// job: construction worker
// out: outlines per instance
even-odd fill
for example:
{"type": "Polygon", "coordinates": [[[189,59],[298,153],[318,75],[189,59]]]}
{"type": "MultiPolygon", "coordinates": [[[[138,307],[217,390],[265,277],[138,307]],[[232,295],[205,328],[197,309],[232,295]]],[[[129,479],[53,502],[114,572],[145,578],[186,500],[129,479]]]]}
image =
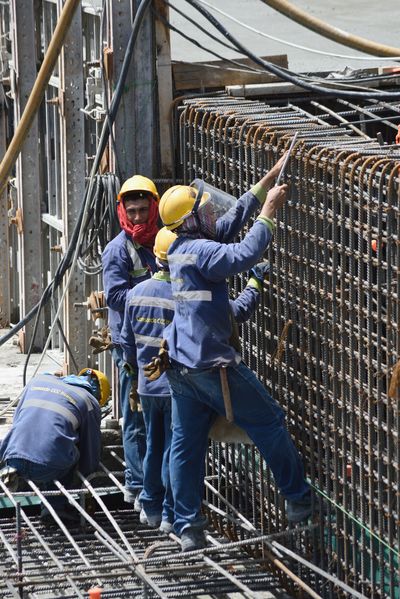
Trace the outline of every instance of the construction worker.
{"type": "MultiPolygon", "coordinates": [[[[174,518],[172,496],[169,473],[169,459],[171,436],[171,412],[170,391],[166,374],[162,374],[160,378],[146,379],[146,368],[154,355],[155,349],[161,346],[164,330],[173,320],[175,303],[172,294],[167,253],[170,246],[177,238],[176,234],[164,227],[158,233],[155,240],[154,252],[159,270],[152,278],[139,284],[127,294],[124,323],[121,333],[121,343],[127,363],[138,364],[138,391],[146,425],[147,437],[147,448],[144,464],[144,484],[140,499],[142,504],[141,521],[154,528],[160,526],[161,531],[167,533],[171,532],[174,518]]],[[[258,304],[264,278],[269,271],[269,264],[265,262],[256,265],[245,288],[238,298],[230,303],[233,318],[238,325],[248,319],[258,304]]]]}
{"type": "MultiPolygon", "coordinates": [[[[108,379],[102,372],[86,367],[77,375],[69,375],[60,378],[49,374],[39,375],[31,379],[24,389],[15,412],[12,426],[0,446],[0,460],[6,465],[0,472],[0,478],[10,486],[10,490],[18,490],[18,477],[31,480],[48,490],[55,488],[51,481],[58,480],[67,488],[72,488],[74,473],[77,468],[85,476],[97,470],[100,458],[101,442],[100,428],[101,416],[101,407],[105,405],[110,395],[110,385],[108,379]]],[[[65,496],[53,496],[47,498],[64,521],[75,521],[77,517],[75,512],[69,512],[65,496]]],[[[50,513],[42,506],[42,518],[47,519],[50,513]]]]}
{"type": "Polygon", "coordinates": [[[127,295],[124,322],[121,332],[121,343],[127,363],[137,369],[136,376],[138,380],[137,388],[145,422],[147,437],[147,447],[143,467],[143,489],[140,495],[141,508],[140,521],[167,533],[171,532],[174,518],[172,496],[169,473],[169,459],[171,436],[171,406],[169,385],[165,374],[155,381],[148,380],[143,373],[143,368],[150,360],[161,343],[164,328],[173,321],[174,303],[172,296],[167,256],[168,247],[177,238],[174,233],[162,227],[155,239],[154,249],[158,270],[151,278],[136,285],[127,295]]]}
{"type": "Polygon", "coordinates": [[[175,515],[174,528],[181,538],[183,552],[205,547],[204,524],[198,490],[201,477],[207,442],[207,436],[213,412],[225,414],[223,382],[227,383],[234,422],[247,432],[271,468],[277,485],[286,499],[288,518],[293,522],[299,521],[311,514],[311,499],[309,485],[305,482],[302,463],[284,423],[284,412],[270,396],[251,370],[242,361],[240,355],[229,343],[231,328],[226,278],[249,269],[258,262],[271,240],[274,226],[273,219],[277,210],[284,205],[287,193],[287,185],[270,188],[283,163],[283,156],[272,169],[224,215],[217,218],[220,203],[217,190],[210,187],[205,193],[202,181],[196,186],[175,186],[166,191],[160,202],[160,215],[165,227],[176,232],[178,237],[168,251],[173,296],[175,300],[175,313],[173,323],[164,331],[172,367],[167,371],[172,397],[172,416],[173,436],[171,444],[170,469],[175,515]],[[261,213],[240,243],[231,243],[233,238],[261,205],[261,213]]]}
{"type": "Polygon", "coordinates": [[[149,278],[156,269],[155,259],[152,250],[158,229],[158,205],[159,197],[155,184],[149,179],[140,175],[135,175],[124,182],[119,193],[117,210],[122,231],[111,241],[107,244],[102,256],[104,291],[108,309],[108,321],[111,332],[112,348],[112,357],[119,371],[119,381],[120,401],[123,420],[123,442],[126,467],[125,472],[125,487],[124,500],[134,505],[134,509],[140,513],[139,495],[143,486],[143,461],[146,449],[145,436],[145,427],[142,414],[135,402],[135,389],[132,390],[132,402],[130,396],[132,380],[130,375],[124,368],[123,352],[120,343],[120,333],[123,322],[127,292],[142,281],[149,278]]]}

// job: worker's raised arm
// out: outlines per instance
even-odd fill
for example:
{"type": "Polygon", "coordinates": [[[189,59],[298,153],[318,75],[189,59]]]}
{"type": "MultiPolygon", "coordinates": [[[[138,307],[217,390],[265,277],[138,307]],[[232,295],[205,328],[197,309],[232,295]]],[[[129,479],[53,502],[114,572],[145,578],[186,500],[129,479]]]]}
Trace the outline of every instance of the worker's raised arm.
{"type": "Polygon", "coordinates": [[[262,206],[266,199],[267,193],[273,185],[275,180],[279,173],[286,156],[286,152],[270,170],[266,173],[262,179],[247,192],[240,197],[231,209],[217,220],[216,225],[216,241],[226,243],[230,243],[240,232],[247,223],[252,215],[262,206]]]}

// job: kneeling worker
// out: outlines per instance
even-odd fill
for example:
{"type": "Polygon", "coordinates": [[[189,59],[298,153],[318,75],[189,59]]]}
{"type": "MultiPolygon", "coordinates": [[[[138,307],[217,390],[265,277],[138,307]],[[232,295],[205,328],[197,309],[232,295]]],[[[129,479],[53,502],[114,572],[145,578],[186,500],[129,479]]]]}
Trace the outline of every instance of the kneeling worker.
{"type": "MultiPolygon", "coordinates": [[[[46,490],[55,489],[51,481],[58,480],[67,488],[72,486],[74,472],[76,468],[85,476],[97,470],[100,458],[101,444],[100,424],[101,420],[101,407],[107,403],[110,395],[110,385],[108,379],[102,372],[85,367],[78,375],[69,375],[61,378],[51,375],[45,374],[34,377],[25,387],[15,413],[12,426],[0,446],[0,459],[7,466],[0,471],[0,476],[6,484],[18,483],[18,477],[31,480],[46,490]]],[[[73,520],[74,513],[66,510],[67,502],[64,496],[53,496],[48,500],[64,521],[73,520]]],[[[47,519],[49,512],[42,507],[42,517],[47,519]]]]}

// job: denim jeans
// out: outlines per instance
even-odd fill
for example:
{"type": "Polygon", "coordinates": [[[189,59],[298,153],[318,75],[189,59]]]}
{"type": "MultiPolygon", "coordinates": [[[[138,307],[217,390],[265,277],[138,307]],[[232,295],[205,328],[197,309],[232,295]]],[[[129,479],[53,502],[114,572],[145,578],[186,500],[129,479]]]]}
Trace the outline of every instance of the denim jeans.
{"type": "Polygon", "coordinates": [[[125,473],[125,488],[135,494],[143,488],[143,462],[146,450],[146,432],[142,412],[138,411],[132,412],[129,402],[129,396],[131,385],[131,380],[130,376],[123,367],[125,362],[123,358],[123,352],[122,347],[117,345],[111,351],[113,360],[119,371],[120,397],[121,412],[123,419],[123,438],[124,454],[126,466],[125,473]]]}
{"type": "Polygon", "coordinates": [[[151,396],[141,396],[140,397],[147,434],[147,448],[143,466],[144,476],[143,490],[139,496],[146,515],[151,516],[161,515],[162,519],[173,523],[174,517],[172,492],[170,483],[169,466],[170,446],[172,433],[171,428],[171,397],[151,396]]]}
{"type": "MultiPolygon", "coordinates": [[[[74,475],[75,465],[68,469],[62,469],[45,465],[38,464],[22,458],[10,458],[6,460],[6,464],[16,469],[20,477],[26,480],[31,480],[43,490],[48,491],[58,489],[52,481],[57,480],[67,489],[72,488],[74,475]]],[[[69,502],[64,495],[60,496],[49,496],[47,499],[53,508],[57,511],[64,509],[69,502]]]]}
{"type": "MultiPolygon", "coordinates": [[[[196,526],[201,520],[201,495],[199,489],[207,445],[209,429],[215,413],[225,414],[219,369],[189,369],[175,362],[173,368],[167,371],[172,397],[172,436],[170,462],[171,485],[173,490],[175,517],[174,528],[179,535],[187,526],[196,526]]],[[[305,481],[301,459],[284,424],[284,412],[271,397],[252,371],[244,363],[226,368],[235,423],[246,431],[257,447],[271,469],[277,485],[286,499],[296,500],[302,498],[310,489],[305,481]]]]}

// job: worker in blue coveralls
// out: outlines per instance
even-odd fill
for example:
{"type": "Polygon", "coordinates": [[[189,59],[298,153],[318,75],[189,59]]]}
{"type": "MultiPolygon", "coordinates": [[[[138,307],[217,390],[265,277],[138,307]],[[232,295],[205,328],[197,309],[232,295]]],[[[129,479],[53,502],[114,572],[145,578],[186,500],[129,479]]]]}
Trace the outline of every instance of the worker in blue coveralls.
{"type": "MultiPolygon", "coordinates": [[[[85,477],[98,469],[101,447],[100,423],[101,419],[101,407],[105,405],[110,395],[110,385],[108,379],[102,372],[86,367],[77,375],[69,375],[60,378],[49,374],[38,375],[31,379],[24,389],[15,412],[12,426],[0,445],[0,460],[6,465],[0,472],[0,479],[13,490],[17,490],[20,477],[38,484],[46,490],[56,489],[51,481],[57,480],[67,488],[72,488],[74,473],[77,468],[85,477]]],[[[63,495],[47,497],[49,502],[64,522],[73,522],[80,518],[74,510],[68,511],[67,499],[63,495]]],[[[43,505],[41,516],[44,521],[50,519],[50,513],[43,505]]]]}
{"type": "Polygon", "coordinates": [[[127,295],[124,322],[121,332],[121,345],[127,365],[133,378],[138,378],[137,389],[146,427],[147,447],[143,467],[143,489],[140,495],[141,508],[140,521],[154,528],[160,527],[160,532],[171,533],[174,518],[173,503],[169,472],[169,459],[171,436],[171,410],[170,391],[166,374],[154,381],[147,380],[143,373],[143,368],[150,360],[161,344],[164,328],[173,321],[174,309],[167,258],[167,249],[176,238],[174,233],[162,227],[155,239],[154,252],[159,270],[151,278],[136,285],[127,295]]]}
{"type": "MultiPolygon", "coordinates": [[[[154,247],[154,252],[159,270],[152,278],[139,284],[127,294],[124,323],[121,333],[121,343],[127,363],[138,364],[138,390],[145,421],[147,434],[147,448],[144,464],[144,485],[140,498],[142,505],[140,518],[143,523],[155,528],[159,526],[161,532],[168,533],[172,531],[174,518],[173,503],[169,472],[169,459],[171,436],[171,413],[170,390],[165,372],[158,378],[145,378],[146,368],[154,355],[155,350],[161,346],[164,330],[173,320],[175,303],[172,294],[167,252],[170,246],[177,238],[176,234],[164,227],[157,234],[154,247]]],[[[264,278],[269,271],[269,264],[264,262],[256,265],[245,288],[238,298],[230,303],[233,318],[238,325],[248,319],[258,304],[264,278]]]]}
{"type": "Polygon", "coordinates": [[[124,500],[128,503],[133,504],[136,511],[140,512],[141,508],[139,496],[143,486],[143,461],[146,449],[146,435],[142,412],[138,408],[135,399],[136,391],[133,387],[131,396],[131,378],[124,368],[123,352],[120,343],[120,332],[122,327],[127,293],[136,285],[149,278],[156,270],[155,259],[152,250],[158,229],[158,205],[159,197],[155,184],[149,179],[140,175],[135,175],[127,180],[122,186],[118,196],[117,211],[122,231],[111,241],[107,244],[102,256],[104,290],[108,311],[108,322],[111,333],[112,347],[111,354],[119,372],[119,386],[120,402],[123,420],[123,442],[126,467],[124,500]]]}
{"type": "Polygon", "coordinates": [[[167,371],[172,397],[172,418],[173,432],[170,461],[171,484],[173,489],[175,517],[174,528],[181,537],[182,551],[191,551],[205,546],[204,526],[198,489],[200,483],[207,444],[207,436],[214,410],[222,416],[226,410],[224,383],[228,385],[234,422],[247,432],[271,468],[277,485],[287,501],[288,519],[292,522],[301,521],[311,513],[311,495],[309,486],[305,481],[302,463],[284,423],[284,412],[271,397],[252,371],[244,364],[239,353],[229,343],[231,328],[226,278],[249,269],[258,262],[271,241],[276,211],[284,205],[287,193],[287,185],[271,187],[283,163],[283,157],[250,191],[244,194],[226,214],[218,217],[219,201],[217,190],[211,187],[206,191],[201,180],[194,186],[175,186],[166,191],[160,202],[160,216],[165,226],[177,233],[178,238],[171,246],[168,253],[173,296],[175,300],[175,315],[172,324],[164,331],[172,367],[167,371]],[[233,239],[261,205],[260,214],[241,242],[232,244],[233,239]]]}

